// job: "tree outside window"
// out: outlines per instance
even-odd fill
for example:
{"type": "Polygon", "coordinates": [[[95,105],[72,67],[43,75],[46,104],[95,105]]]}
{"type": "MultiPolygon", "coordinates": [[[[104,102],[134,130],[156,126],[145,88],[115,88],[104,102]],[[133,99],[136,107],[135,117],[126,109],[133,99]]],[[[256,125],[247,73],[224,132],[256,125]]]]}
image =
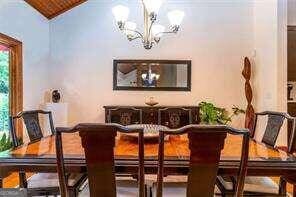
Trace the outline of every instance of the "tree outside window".
{"type": "Polygon", "coordinates": [[[4,135],[3,134],[3,132],[7,133],[9,128],[8,128],[9,108],[9,52],[6,50],[1,50],[0,53],[0,136],[4,135]]]}

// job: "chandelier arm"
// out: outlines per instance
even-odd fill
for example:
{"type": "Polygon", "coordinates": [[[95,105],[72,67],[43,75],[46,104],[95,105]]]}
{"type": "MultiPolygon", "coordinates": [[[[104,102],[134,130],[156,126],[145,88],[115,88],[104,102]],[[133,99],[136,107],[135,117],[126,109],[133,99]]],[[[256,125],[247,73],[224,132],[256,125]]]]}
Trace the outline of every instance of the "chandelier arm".
{"type": "Polygon", "coordinates": [[[132,41],[138,39],[142,39],[142,37],[140,36],[135,37],[128,40],[132,41]]]}
{"type": "Polygon", "coordinates": [[[177,32],[171,31],[163,31],[165,32],[160,32],[156,34],[155,35],[156,38],[158,34],[175,34],[177,32]]]}
{"type": "Polygon", "coordinates": [[[162,34],[172,34],[177,32],[171,31],[164,31],[166,32],[161,32],[157,33],[154,37],[157,37],[157,35],[162,34]]]}
{"type": "Polygon", "coordinates": [[[137,38],[138,37],[144,39],[143,34],[136,30],[129,29],[125,28],[124,30],[123,28],[123,32],[125,30],[134,32],[138,34],[137,38]]]}

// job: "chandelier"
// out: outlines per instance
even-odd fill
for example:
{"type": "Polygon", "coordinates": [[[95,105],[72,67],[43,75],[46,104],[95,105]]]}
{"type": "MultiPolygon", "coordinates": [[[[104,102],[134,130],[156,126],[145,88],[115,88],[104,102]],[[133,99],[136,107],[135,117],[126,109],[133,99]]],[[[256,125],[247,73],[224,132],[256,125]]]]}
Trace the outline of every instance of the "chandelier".
{"type": "Polygon", "coordinates": [[[159,43],[160,39],[164,34],[177,33],[180,27],[180,25],[184,17],[184,12],[179,10],[170,11],[167,15],[171,25],[168,31],[165,30],[165,27],[157,23],[156,25],[157,15],[162,3],[162,0],[142,0],[144,11],[144,32],[142,33],[137,30],[137,24],[131,21],[127,21],[129,13],[129,8],[122,5],[118,5],[112,8],[112,11],[119,28],[127,37],[128,41],[132,41],[137,39],[141,39],[145,49],[151,49],[153,45],[159,43]]]}

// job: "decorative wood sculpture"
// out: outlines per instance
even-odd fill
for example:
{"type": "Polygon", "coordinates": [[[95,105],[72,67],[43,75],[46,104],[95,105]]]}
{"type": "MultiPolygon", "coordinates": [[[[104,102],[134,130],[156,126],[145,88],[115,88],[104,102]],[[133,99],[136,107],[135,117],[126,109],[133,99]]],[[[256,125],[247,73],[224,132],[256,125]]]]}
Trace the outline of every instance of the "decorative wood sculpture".
{"type": "Polygon", "coordinates": [[[252,89],[250,84],[251,72],[251,64],[248,57],[245,57],[244,62],[244,68],[242,72],[242,74],[246,81],[245,84],[245,93],[247,101],[247,106],[245,120],[245,127],[249,129],[251,133],[251,137],[255,136],[254,135],[255,116],[254,109],[252,105],[252,97],[253,97],[252,93],[252,89]]]}

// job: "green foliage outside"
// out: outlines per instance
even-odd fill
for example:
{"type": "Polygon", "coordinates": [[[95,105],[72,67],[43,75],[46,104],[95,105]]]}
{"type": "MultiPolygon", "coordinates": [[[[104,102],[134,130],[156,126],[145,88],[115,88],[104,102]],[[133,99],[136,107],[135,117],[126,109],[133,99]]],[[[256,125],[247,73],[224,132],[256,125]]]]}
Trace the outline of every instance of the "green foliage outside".
{"type": "Polygon", "coordinates": [[[245,113],[245,111],[236,106],[233,106],[231,115],[225,108],[221,108],[216,106],[212,103],[206,102],[201,102],[200,104],[199,102],[200,111],[200,115],[201,123],[204,124],[227,124],[231,121],[233,117],[240,114],[245,113]]]}
{"type": "Polygon", "coordinates": [[[8,123],[9,115],[9,52],[7,51],[0,51],[0,152],[9,149],[11,146],[11,141],[8,134],[9,127],[8,123]]]}
{"type": "Polygon", "coordinates": [[[13,144],[12,146],[12,142],[8,134],[4,133],[2,136],[2,138],[0,140],[0,152],[7,150],[11,148],[12,148],[13,144]]]}

